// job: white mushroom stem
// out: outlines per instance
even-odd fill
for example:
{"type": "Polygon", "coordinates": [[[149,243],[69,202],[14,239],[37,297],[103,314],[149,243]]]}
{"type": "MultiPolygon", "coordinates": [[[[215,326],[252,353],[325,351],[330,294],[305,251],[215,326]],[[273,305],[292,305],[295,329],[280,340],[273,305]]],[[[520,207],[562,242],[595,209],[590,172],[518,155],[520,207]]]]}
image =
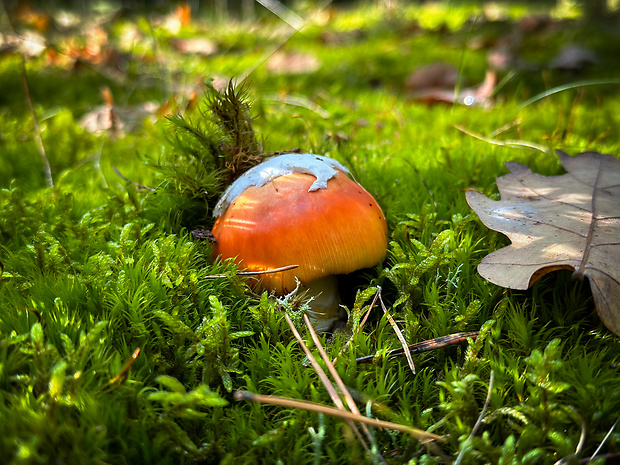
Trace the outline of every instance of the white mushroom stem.
{"type": "Polygon", "coordinates": [[[313,298],[309,305],[308,316],[313,326],[318,333],[323,333],[334,329],[344,322],[345,311],[340,307],[341,300],[338,290],[337,276],[328,276],[303,285],[302,289],[307,291],[307,297],[313,298]]]}

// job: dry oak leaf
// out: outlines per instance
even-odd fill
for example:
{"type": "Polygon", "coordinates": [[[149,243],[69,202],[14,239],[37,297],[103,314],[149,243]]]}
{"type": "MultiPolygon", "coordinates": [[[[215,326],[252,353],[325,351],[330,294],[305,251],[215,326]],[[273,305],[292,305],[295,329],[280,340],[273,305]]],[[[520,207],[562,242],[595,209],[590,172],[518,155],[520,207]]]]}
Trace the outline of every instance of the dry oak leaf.
{"type": "Polygon", "coordinates": [[[620,335],[620,161],[613,156],[594,152],[586,152],[574,157],[558,150],[560,161],[567,174],[549,177],[533,173],[527,166],[513,162],[505,163],[511,173],[497,179],[501,200],[495,201],[474,190],[468,190],[466,197],[469,204],[486,226],[508,236],[512,244],[486,256],[478,266],[478,272],[486,279],[500,286],[513,289],[526,289],[544,274],[559,269],[572,269],[577,277],[588,277],[599,317],[610,330],[620,335]]]}

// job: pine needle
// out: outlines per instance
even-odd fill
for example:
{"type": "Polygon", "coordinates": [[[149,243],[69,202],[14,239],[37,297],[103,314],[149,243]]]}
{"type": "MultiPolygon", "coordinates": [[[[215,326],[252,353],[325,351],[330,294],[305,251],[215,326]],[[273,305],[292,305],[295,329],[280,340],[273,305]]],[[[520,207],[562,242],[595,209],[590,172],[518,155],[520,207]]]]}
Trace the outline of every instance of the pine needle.
{"type": "MultiPolygon", "coordinates": [[[[341,411],[347,411],[340,397],[331,383],[331,382],[324,371],[320,366],[303,340],[294,325],[288,314],[285,313],[286,320],[294,335],[323,384],[337,408],[341,411]]],[[[366,451],[370,450],[353,421],[347,420],[347,422],[358,438],[366,451]]],[[[308,318],[305,314],[304,317],[308,318]]]]}
{"type": "MultiPolygon", "coordinates": [[[[266,270],[254,271],[239,271],[235,273],[238,276],[254,276],[275,273],[283,272],[294,269],[299,267],[299,265],[289,265],[281,267],[266,270]]],[[[205,277],[205,279],[227,278],[230,275],[226,274],[216,274],[214,275],[210,275],[205,277]]]]}
{"type": "Polygon", "coordinates": [[[588,461],[593,460],[599,453],[601,449],[605,443],[611,435],[620,421],[619,417],[614,423],[608,432],[592,455],[593,456],[589,457],[588,461]]]}
{"type": "Polygon", "coordinates": [[[469,130],[464,127],[460,125],[456,125],[455,128],[464,133],[470,136],[480,140],[494,145],[510,147],[517,148],[523,148],[535,150],[548,154],[551,154],[551,150],[541,145],[525,141],[517,140],[506,140],[504,141],[486,137],[469,130]]]}
{"type": "MultiPolygon", "coordinates": [[[[479,331],[473,331],[471,332],[466,332],[456,333],[412,344],[407,347],[409,353],[414,354],[426,352],[465,342],[470,338],[474,339],[478,337],[479,331]]],[[[367,355],[356,359],[356,363],[371,363],[377,356],[377,354],[367,355]]],[[[387,353],[385,357],[390,358],[403,355],[404,351],[402,348],[393,350],[387,353]]]]}
{"type": "Polygon", "coordinates": [[[42,160],[47,186],[52,188],[54,185],[50,164],[45,150],[37,117],[32,100],[29,86],[27,78],[26,61],[24,54],[22,52],[21,56],[22,80],[26,95],[26,98],[33,121],[33,123],[38,150],[42,160]]]}
{"type": "Polygon", "coordinates": [[[540,93],[522,103],[518,108],[519,111],[534,103],[547,97],[564,91],[588,86],[607,85],[616,85],[620,84],[620,79],[592,79],[594,80],[580,81],[559,86],[540,93]]]}
{"type": "Polygon", "coordinates": [[[417,373],[416,372],[415,368],[407,342],[403,335],[398,326],[387,309],[381,297],[381,288],[379,287],[377,292],[379,296],[379,300],[382,308],[386,317],[390,323],[400,342],[401,343],[403,352],[407,359],[407,361],[413,374],[417,373]]]}
{"type": "Polygon", "coordinates": [[[108,389],[115,389],[121,385],[127,378],[130,370],[133,364],[140,353],[141,348],[137,347],[134,351],[116,376],[109,380],[106,387],[108,389]]]}
{"type": "Polygon", "coordinates": [[[432,441],[441,442],[446,442],[443,437],[415,428],[400,424],[371,418],[335,408],[312,402],[277,396],[256,394],[248,391],[235,391],[234,396],[236,401],[245,400],[295,409],[300,409],[319,413],[323,413],[335,417],[360,422],[377,428],[394,430],[407,434],[419,441],[428,446],[432,441]]]}
{"type": "Polygon", "coordinates": [[[455,465],[459,465],[463,458],[465,451],[469,449],[470,445],[478,430],[485,416],[489,406],[491,399],[492,392],[494,381],[494,373],[492,370],[489,381],[489,386],[485,403],[479,416],[468,438],[463,444],[460,452],[454,464],[455,465]]]}
{"type": "MultiPolygon", "coordinates": [[[[306,313],[303,317],[305,323],[319,353],[326,364],[328,370],[345,399],[350,411],[356,414],[361,414],[352,396],[345,385],[334,366],[331,362],[320,341],[306,313]]],[[[373,450],[378,450],[373,437],[365,424],[360,425],[369,442],[373,445],[373,450]]],[[[381,454],[377,452],[377,457],[382,463],[386,463],[381,454]]]]}
{"type": "Polygon", "coordinates": [[[335,366],[337,362],[339,356],[346,351],[347,351],[351,344],[355,335],[361,331],[369,316],[379,296],[379,291],[377,290],[368,310],[364,315],[358,327],[355,332],[351,335],[342,349],[334,359],[331,363],[335,366]]]}

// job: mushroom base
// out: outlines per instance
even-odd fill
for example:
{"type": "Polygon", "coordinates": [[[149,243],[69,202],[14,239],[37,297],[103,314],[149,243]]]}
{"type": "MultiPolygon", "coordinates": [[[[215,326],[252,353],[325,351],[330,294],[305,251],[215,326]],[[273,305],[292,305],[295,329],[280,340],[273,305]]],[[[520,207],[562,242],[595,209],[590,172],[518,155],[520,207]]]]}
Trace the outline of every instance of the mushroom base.
{"type": "Polygon", "coordinates": [[[314,328],[317,333],[323,333],[332,331],[345,326],[347,318],[346,312],[340,305],[341,301],[338,289],[338,281],[336,276],[327,276],[327,277],[316,280],[306,284],[304,286],[308,296],[313,298],[309,305],[308,317],[314,328]]]}

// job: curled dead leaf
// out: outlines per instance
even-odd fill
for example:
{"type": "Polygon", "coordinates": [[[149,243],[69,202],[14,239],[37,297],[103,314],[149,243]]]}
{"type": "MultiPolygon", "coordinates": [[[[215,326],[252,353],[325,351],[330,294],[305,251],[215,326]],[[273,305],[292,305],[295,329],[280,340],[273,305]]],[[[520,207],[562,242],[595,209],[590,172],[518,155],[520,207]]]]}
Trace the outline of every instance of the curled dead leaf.
{"type": "Polygon", "coordinates": [[[558,150],[558,156],[567,174],[549,177],[533,173],[527,166],[513,162],[505,163],[511,173],[497,179],[501,200],[493,201],[474,189],[466,193],[467,201],[485,225],[508,236],[512,244],[486,256],[478,266],[479,273],[486,279],[500,286],[515,289],[526,289],[544,274],[559,269],[573,269],[576,276],[588,277],[598,314],[605,325],[616,334],[620,334],[620,161],[613,156],[594,152],[586,152],[574,157],[558,150]]]}

